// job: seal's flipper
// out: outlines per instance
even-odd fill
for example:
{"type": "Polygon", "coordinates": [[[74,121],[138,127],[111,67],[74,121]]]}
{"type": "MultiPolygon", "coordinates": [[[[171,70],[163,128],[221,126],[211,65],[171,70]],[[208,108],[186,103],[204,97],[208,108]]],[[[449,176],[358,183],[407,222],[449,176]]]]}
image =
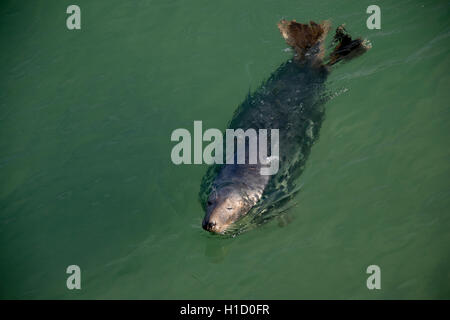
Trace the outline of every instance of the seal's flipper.
{"type": "Polygon", "coordinates": [[[312,21],[308,24],[304,24],[298,23],[294,20],[290,21],[282,20],[278,23],[278,27],[283,37],[290,46],[295,50],[297,54],[295,58],[300,61],[310,61],[314,64],[321,64],[324,54],[324,47],[323,43],[331,25],[327,20],[319,24],[312,21]]]}
{"type": "Polygon", "coordinates": [[[282,214],[277,217],[278,225],[280,227],[284,227],[288,225],[294,220],[294,216],[291,213],[287,212],[282,214]]]}
{"type": "Polygon", "coordinates": [[[333,65],[342,60],[349,60],[362,54],[372,47],[367,40],[363,40],[360,38],[353,40],[349,34],[348,34],[343,24],[336,29],[335,37],[334,35],[333,43],[336,44],[334,49],[331,53],[329,57],[329,62],[326,64],[329,66],[333,65]]]}

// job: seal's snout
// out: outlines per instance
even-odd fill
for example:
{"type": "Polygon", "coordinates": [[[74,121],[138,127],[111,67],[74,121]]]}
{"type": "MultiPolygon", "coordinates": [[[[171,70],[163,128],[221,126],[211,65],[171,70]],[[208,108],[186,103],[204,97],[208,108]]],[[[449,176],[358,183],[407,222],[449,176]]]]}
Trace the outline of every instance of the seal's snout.
{"type": "Polygon", "coordinates": [[[206,219],[204,219],[202,223],[202,228],[207,231],[212,232],[215,226],[216,226],[216,222],[213,222],[206,219]]]}
{"type": "Polygon", "coordinates": [[[207,231],[218,234],[224,234],[230,226],[249,210],[244,206],[244,202],[240,192],[235,186],[228,186],[218,190],[211,195],[208,200],[207,203],[205,216],[202,223],[202,228],[207,231]]]}

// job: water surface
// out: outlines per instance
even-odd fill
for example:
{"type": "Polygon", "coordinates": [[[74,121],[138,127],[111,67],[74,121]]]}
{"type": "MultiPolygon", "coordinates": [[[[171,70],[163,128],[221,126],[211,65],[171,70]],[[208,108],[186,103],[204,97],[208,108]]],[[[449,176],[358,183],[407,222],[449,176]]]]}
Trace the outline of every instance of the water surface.
{"type": "Polygon", "coordinates": [[[450,298],[450,218],[449,85],[450,5],[448,1],[375,1],[382,9],[382,30],[367,30],[365,9],[374,1],[178,1],[174,0],[134,1],[76,1],[82,12],[82,30],[70,31],[65,27],[66,9],[72,1],[3,1],[0,7],[0,220],[0,298],[27,299],[120,299],[265,299],[450,298]],[[275,25],[282,18],[301,21],[332,19],[335,27],[343,22],[351,33],[370,39],[374,48],[367,54],[334,70],[326,84],[335,97],[327,103],[326,118],[299,182],[302,186],[291,212],[294,221],[282,228],[275,221],[235,238],[223,239],[209,235],[200,228],[203,214],[198,198],[201,179],[207,169],[206,165],[174,166],[170,159],[170,133],[177,128],[193,129],[193,120],[202,120],[204,128],[225,128],[238,104],[282,63],[291,57],[275,25]],[[369,291],[366,286],[366,267],[373,264],[381,266],[382,290],[369,291]],[[82,289],[71,291],[66,288],[66,268],[73,263],[82,269],[82,289]]]}

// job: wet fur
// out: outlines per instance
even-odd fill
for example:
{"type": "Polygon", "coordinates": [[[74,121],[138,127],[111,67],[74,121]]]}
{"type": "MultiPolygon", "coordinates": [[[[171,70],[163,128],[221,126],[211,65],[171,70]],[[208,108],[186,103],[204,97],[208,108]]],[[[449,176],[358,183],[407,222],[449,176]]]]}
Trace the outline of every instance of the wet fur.
{"type": "Polygon", "coordinates": [[[252,94],[248,96],[236,111],[228,127],[232,129],[263,129],[278,128],[280,136],[280,167],[278,173],[267,180],[261,177],[259,170],[260,164],[254,165],[244,164],[212,165],[203,179],[200,194],[201,203],[206,212],[203,226],[207,222],[218,203],[209,207],[205,204],[221,188],[232,185],[244,196],[246,208],[252,208],[245,214],[254,225],[271,220],[274,216],[267,213],[284,204],[299,190],[296,185],[297,179],[303,171],[312,146],[318,138],[321,125],[324,118],[324,105],[327,100],[324,87],[331,66],[344,59],[351,59],[369,49],[361,39],[354,40],[347,34],[342,26],[338,27],[334,39],[335,47],[328,58],[324,58],[324,40],[330,28],[330,22],[302,24],[295,21],[282,20],[277,26],[286,42],[296,51],[295,57],[283,64],[252,94]]]}

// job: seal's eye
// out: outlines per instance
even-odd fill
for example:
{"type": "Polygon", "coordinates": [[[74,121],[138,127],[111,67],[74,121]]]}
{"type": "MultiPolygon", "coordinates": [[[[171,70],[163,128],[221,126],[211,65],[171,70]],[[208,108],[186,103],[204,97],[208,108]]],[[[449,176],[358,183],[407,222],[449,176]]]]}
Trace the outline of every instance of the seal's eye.
{"type": "Polygon", "coordinates": [[[212,203],[211,201],[207,201],[207,205],[209,206],[213,204],[212,203]]]}
{"type": "Polygon", "coordinates": [[[232,207],[228,207],[227,210],[232,210],[233,208],[232,207]]]}

